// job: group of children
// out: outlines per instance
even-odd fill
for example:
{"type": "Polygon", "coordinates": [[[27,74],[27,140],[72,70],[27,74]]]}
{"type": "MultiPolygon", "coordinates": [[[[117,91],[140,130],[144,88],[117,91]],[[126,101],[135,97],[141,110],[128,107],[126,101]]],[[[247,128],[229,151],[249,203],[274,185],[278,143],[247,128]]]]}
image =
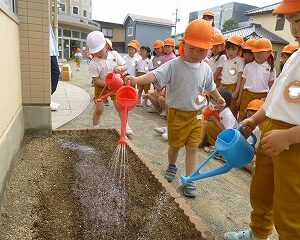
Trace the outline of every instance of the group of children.
{"type": "MultiPolygon", "coordinates": [[[[126,75],[124,81],[130,80],[132,85],[138,85],[140,102],[145,91],[145,98],[150,100],[154,107],[159,106],[158,100],[151,101],[153,94],[158,98],[160,91],[165,88],[165,104],[167,108],[168,160],[169,164],[165,172],[165,178],[171,183],[176,177],[178,152],[183,146],[186,150],[185,165],[186,176],[193,173],[198,163],[198,147],[203,145],[206,140],[212,147],[219,132],[228,128],[234,128],[239,122],[243,127],[243,133],[247,138],[252,130],[261,135],[256,154],[256,169],[251,184],[251,230],[225,233],[224,240],[268,239],[274,223],[281,240],[300,239],[300,181],[298,175],[300,167],[300,114],[300,51],[291,52],[280,74],[276,80],[271,42],[265,38],[243,40],[241,36],[233,36],[225,40],[221,34],[215,34],[211,23],[203,18],[190,22],[184,33],[184,37],[179,46],[179,57],[174,57],[168,50],[168,41],[155,41],[154,46],[156,56],[150,61],[150,48],[146,46],[140,47],[133,41],[128,44],[128,56],[123,59],[116,51],[108,51],[105,39],[101,32],[91,32],[87,38],[87,44],[94,57],[89,66],[89,72],[95,82],[95,98],[99,94],[105,83],[105,77],[108,71],[126,75]],[[149,86],[152,82],[155,90],[149,94],[149,86]]],[[[273,13],[284,14],[291,25],[291,31],[296,41],[300,42],[300,2],[292,0],[283,0],[273,13]]],[[[195,197],[198,191],[194,182],[182,186],[185,196],[195,197]]],[[[103,110],[103,102],[98,102],[93,117],[93,124],[97,125],[103,110]]],[[[214,149],[210,146],[208,152],[214,149]]],[[[286,52],[282,52],[282,58],[286,52]]]]}

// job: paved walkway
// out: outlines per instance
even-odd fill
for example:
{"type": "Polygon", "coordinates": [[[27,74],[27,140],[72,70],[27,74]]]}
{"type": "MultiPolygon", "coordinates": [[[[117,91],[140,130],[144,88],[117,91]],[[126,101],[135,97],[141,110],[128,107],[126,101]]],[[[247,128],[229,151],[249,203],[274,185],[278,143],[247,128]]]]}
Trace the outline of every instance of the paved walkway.
{"type": "Polygon", "coordinates": [[[68,83],[64,81],[59,81],[57,89],[52,96],[52,101],[60,104],[60,108],[56,111],[52,111],[52,128],[55,129],[65,124],[76,117],[84,111],[90,102],[90,97],[88,93],[83,89],[72,84],[68,83]]]}

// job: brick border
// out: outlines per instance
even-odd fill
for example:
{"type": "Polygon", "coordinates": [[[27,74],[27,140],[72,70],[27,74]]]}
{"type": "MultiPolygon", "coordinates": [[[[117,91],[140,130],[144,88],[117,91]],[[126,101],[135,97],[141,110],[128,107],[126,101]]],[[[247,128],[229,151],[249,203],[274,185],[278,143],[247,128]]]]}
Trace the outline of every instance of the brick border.
{"type": "MultiPolygon", "coordinates": [[[[191,208],[189,204],[185,201],[185,197],[178,193],[176,189],[169,183],[167,181],[162,175],[159,169],[153,163],[146,159],[140,150],[126,137],[127,143],[128,148],[135,154],[148,169],[161,185],[163,186],[173,199],[186,217],[186,221],[197,230],[200,234],[203,240],[213,240],[216,238],[212,234],[208,229],[208,228],[203,222],[196,214],[191,208]]],[[[111,131],[120,135],[120,131],[114,128],[110,128],[94,129],[89,128],[85,129],[56,129],[51,132],[54,134],[62,134],[74,132],[79,132],[86,133],[98,131],[100,132],[104,130],[107,131],[111,131]]]]}

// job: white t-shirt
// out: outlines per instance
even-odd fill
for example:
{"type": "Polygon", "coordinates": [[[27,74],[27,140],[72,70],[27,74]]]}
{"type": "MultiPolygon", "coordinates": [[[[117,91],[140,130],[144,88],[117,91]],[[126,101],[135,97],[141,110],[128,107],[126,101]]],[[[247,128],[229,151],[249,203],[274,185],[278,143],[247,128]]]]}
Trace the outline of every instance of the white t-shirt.
{"type": "Polygon", "coordinates": [[[123,57],[126,62],[127,68],[127,73],[132,76],[135,76],[136,74],[136,68],[137,62],[139,59],[135,56],[131,57],[128,55],[126,55],[123,57]]]}
{"type": "MultiPolygon", "coordinates": [[[[285,98],[284,92],[288,84],[295,81],[300,81],[300,52],[298,49],[288,60],[285,65],[281,73],[272,86],[270,91],[267,96],[266,101],[263,107],[266,113],[266,116],[270,118],[275,120],[279,120],[291,124],[296,125],[300,125],[300,103],[290,102],[285,98]]],[[[300,94],[298,91],[298,96],[300,94]]]]}
{"type": "Polygon", "coordinates": [[[154,84],[160,89],[166,86],[167,91],[167,95],[166,102],[169,108],[173,108],[184,111],[196,111],[201,109],[208,104],[205,99],[200,105],[196,104],[197,96],[205,90],[211,92],[215,90],[216,86],[214,82],[211,70],[207,63],[204,62],[193,64],[183,61],[181,57],[178,57],[165,63],[156,69],[152,71],[156,78],[156,82],[154,84]]]}
{"type": "Polygon", "coordinates": [[[209,58],[207,62],[211,69],[213,73],[215,72],[218,67],[222,67],[222,65],[227,59],[226,55],[224,54],[220,56],[218,60],[216,60],[218,57],[218,55],[216,55],[212,57],[209,58]]]}
{"type": "Polygon", "coordinates": [[[232,59],[228,59],[222,64],[221,83],[226,84],[233,84],[237,83],[238,76],[238,72],[239,73],[243,72],[244,66],[245,65],[243,57],[237,56],[236,57],[232,59]]]}
{"type": "Polygon", "coordinates": [[[142,59],[138,60],[136,67],[137,71],[140,72],[146,73],[150,71],[154,68],[153,65],[152,60],[148,58],[144,59],[142,59]]]}
{"type": "Polygon", "coordinates": [[[242,77],[246,80],[244,85],[244,89],[246,89],[252,92],[257,93],[261,93],[268,92],[269,90],[269,85],[268,85],[270,81],[274,81],[276,77],[276,75],[275,68],[272,72],[271,67],[269,63],[267,62],[262,63],[264,64],[259,64],[255,61],[252,62],[247,64],[246,65],[244,69],[242,77]]]}
{"type": "Polygon", "coordinates": [[[236,119],[229,108],[227,107],[223,109],[220,113],[220,121],[224,127],[226,129],[230,129],[236,127],[237,125],[238,124],[236,119]]]}
{"type": "Polygon", "coordinates": [[[162,63],[163,55],[159,56],[154,56],[152,59],[152,61],[154,69],[155,69],[161,65],[162,65],[162,63]]]}
{"type": "MultiPolygon", "coordinates": [[[[259,127],[260,126],[256,126],[256,127],[252,132],[255,136],[257,140],[254,146],[255,149],[257,149],[260,141],[261,131],[259,127]]],[[[253,139],[251,135],[247,140],[249,143],[250,144],[254,143],[253,142],[253,139]]]]}
{"type": "Polygon", "coordinates": [[[98,77],[102,80],[105,80],[106,75],[110,72],[112,72],[115,67],[125,65],[126,63],[126,61],[122,58],[120,54],[115,51],[108,51],[107,59],[102,59],[95,57],[90,61],[88,72],[89,70],[89,75],[92,77],[98,77]]]}
{"type": "Polygon", "coordinates": [[[75,58],[78,59],[82,59],[82,54],[80,52],[76,52],[74,55],[75,58]]]}

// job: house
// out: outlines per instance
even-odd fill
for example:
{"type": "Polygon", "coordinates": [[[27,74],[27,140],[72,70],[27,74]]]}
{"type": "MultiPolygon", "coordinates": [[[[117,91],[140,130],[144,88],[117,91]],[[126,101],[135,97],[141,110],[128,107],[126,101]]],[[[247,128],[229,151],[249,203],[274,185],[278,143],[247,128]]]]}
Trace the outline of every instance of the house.
{"type": "Polygon", "coordinates": [[[257,24],[256,23],[261,25],[261,27],[274,34],[287,41],[288,42],[294,42],[294,39],[290,32],[290,26],[284,15],[280,14],[279,15],[275,15],[272,13],[279,4],[280,3],[276,3],[264,7],[258,8],[245,12],[245,15],[251,17],[253,23],[257,24]]]}
{"type": "Polygon", "coordinates": [[[86,39],[89,32],[101,29],[100,28],[100,24],[92,20],[92,0],[59,0],[58,23],[58,42],[59,58],[66,59],[73,58],[76,49],[86,47],[86,39]]]}
{"type": "Polygon", "coordinates": [[[279,72],[280,60],[280,54],[283,47],[288,44],[288,42],[277,35],[263,28],[260,24],[253,23],[248,26],[243,27],[229,31],[223,33],[226,39],[232,36],[237,35],[242,36],[245,40],[249,38],[260,38],[262,37],[267,38],[272,42],[274,54],[276,71],[279,72]]]}
{"type": "Polygon", "coordinates": [[[163,40],[171,36],[172,28],[175,27],[175,23],[169,20],[165,19],[150,17],[132,14],[128,14],[125,18],[123,23],[125,27],[125,47],[132,39],[137,39],[141,45],[148,46],[153,50],[153,42],[158,39],[163,40]]]}
{"type": "Polygon", "coordinates": [[[98,20],[93,20],[96,22],[100,24],[101,26],[100,31],[102,31],[105,37],[110,39],[112,42],[114,50],[115,50],[120,53],[125,53],[125,51],[127,52],[126,48],[125,47],[125,29],[123,24],[118,23],[106,22],[98,20]]]}
{"type": "Polygon", "coordinates": [[[195,19],[202,18],[204,12],[208,11],[209,10],[214,12],[214,21],[215,27],[221,30],[222,30],[224,22],[232,18],[237,21],[239,22],[239,26],[245,26],[249,24],[250,22],[250,17],[244,14],[246,11],[257,8],[257,6],[249,5],[236,2],[230,2],[215,7],[198,11],[191,12],[189,15],[189,22],[195,19]]]}

